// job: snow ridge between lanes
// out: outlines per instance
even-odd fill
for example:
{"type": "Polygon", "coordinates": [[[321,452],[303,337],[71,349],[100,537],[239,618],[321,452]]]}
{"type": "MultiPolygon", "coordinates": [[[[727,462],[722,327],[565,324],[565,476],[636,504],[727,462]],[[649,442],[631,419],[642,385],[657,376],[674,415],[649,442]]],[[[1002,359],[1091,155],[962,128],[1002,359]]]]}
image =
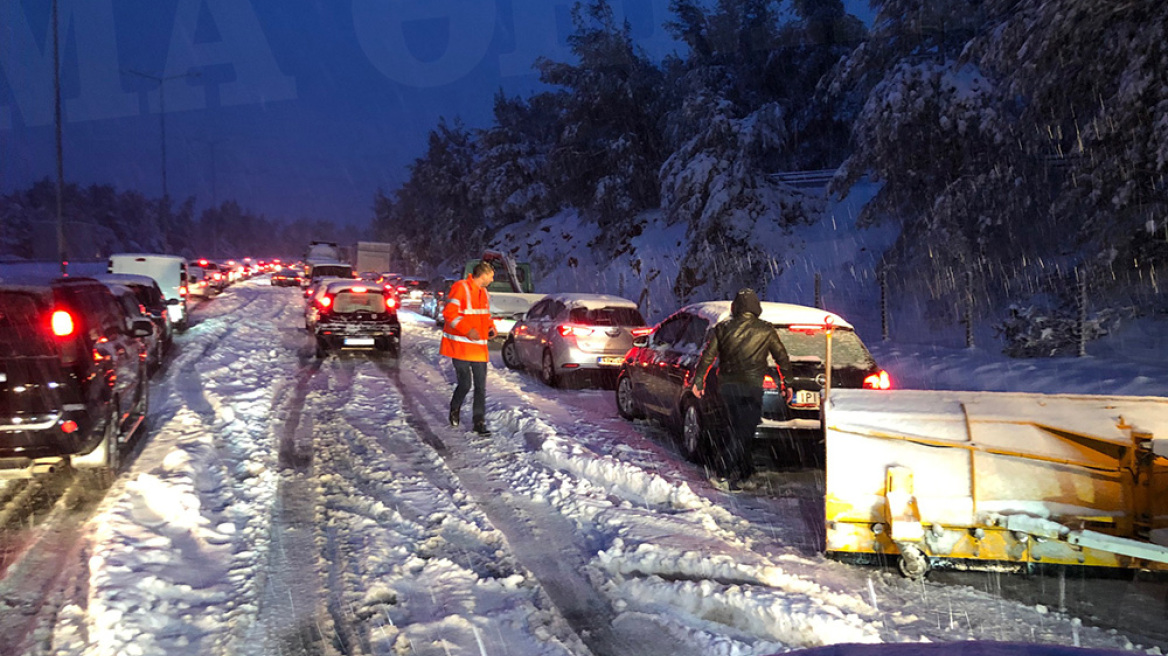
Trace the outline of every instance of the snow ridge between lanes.
{"type": "Polygon", "coordinates": [[[271,503],[275,486],[272,436],[267,422],[278,371],[289,368],[296,355],[271,348],[276,324],[289,309],[284,299],[257,301],[248,282],[216,299],[217,306],[176,341],[181,352],[155,387],[151,427],[140,455],[109,491],[89,525],[91,545],[85,596],[62,609],[53,636],[53,654],[193,655],[234,653],[257,613],[256,600],[264,580],[262,564],[268,541],[271,503]],[[249,306],[246,321],[238,315],[241,306],[249,306]]]}

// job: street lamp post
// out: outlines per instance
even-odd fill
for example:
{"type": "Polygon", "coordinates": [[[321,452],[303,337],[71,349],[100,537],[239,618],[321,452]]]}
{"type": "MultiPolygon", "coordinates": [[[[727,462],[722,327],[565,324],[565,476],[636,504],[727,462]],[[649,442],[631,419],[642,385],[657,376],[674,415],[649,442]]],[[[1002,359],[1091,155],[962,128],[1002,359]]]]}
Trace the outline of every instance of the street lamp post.
{"type": "Polygon", "coordinates": [[[53,79],[54,95],[56,166],[57,179],[56,190],[56,223],[58,258],[60,264],[62,277],[68,275],[67,253],[64,226],[63,209],[64,180],[63,160],[61,94],[60,89],[59,19],[58,0],[53,0],[52,7],[53,46],[53,57],[54,75],[53,79]]]}

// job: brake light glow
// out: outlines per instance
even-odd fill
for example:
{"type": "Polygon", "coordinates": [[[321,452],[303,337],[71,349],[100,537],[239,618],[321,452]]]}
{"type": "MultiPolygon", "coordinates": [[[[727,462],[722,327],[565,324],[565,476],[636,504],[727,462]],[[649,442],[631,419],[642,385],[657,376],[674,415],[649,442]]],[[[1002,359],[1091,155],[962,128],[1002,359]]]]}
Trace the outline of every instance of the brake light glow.
{"type": "Polygon", "coordinates": [[[763,381],[763,390],[775,390],[779,388],[773,376],[769,375],[765,375],[763,381]]]}
{"type": "Polygon", "coordinates": [[[810,333],[819,332],[825,330],[825,326],[817,324],[793,324],[787,328],[793,332],[810,333]]]}
{"type": "Polygon", "coordinates": [[[198,262],[199,266],[204,266],[204,267],[208,265],[208,260],[204,259],[199,259],[198,262]]]}
{"type": "Polygon", "coordinates": [[[639,328],[633,328],[630,333],[635,337],[639,337],[649,335],[652,331],[652,327],[643,327],[639,328]]]}
{"type": "Polygon", "coordinates": [[[221,273],[217,272],[213,274],[213,279],[216,280],[221,280],[223,277],[221,273]]]}
{"type": "Polygon", "coordinates": [[[350,291],[354,293],[365,293],[369,290],[363,286],[355,286],[351,288],[350,287],[350,291]]]}
{"type": "Polygon", "coordinates": [[[57,310],[53,312],[51,319],[51,324],[54,335],[61,337],[66,337],[72,335],[75,329],[75,323],[70,313],[64,310],[57,310]]]}
{"type": "Polygon", "coordinates": [[[187,296],[188,294],[188,287],[184,285],[179,288],[179,295],[182,296],[187,296]]]}
{"type": "Polygon", "coordinates": [[[318,299],[318,304],[323,308],[327,308],[331,306],[333,300],[331,296],[326,294],[318,299]]]}
{"type": "Polygon", "coordinates": [[[408,291],[407,287],[403,286],[399,286],[398,289],[399,292],[406,292],[408,291]]]}
{"type": "Polygon", "coordinates": [[[398,303],[397,299],[392,296],[385,296],[385,302],[386,308],[391,310],[396,308],[398,303]]]}
{"type": "Polygon", "coordinates": [[[863,388],[867,389],[886,390],[891,389],[891,383],[889,375],[884,369],[877,373],[867,376],[863,383],[863,388]]]}
{"type": "Polygon", "coordinates": [[[60,428],[64,433],[69,434],[73,433],[77,431],[79,427],[76,421],[70,420],[66,420],[60,424],[60,428]]]}
{"type": "Polygon", "coordinates": [[[592,328],[581,326],[566,324],[558,327],[560,335],[565,337],[572,336],[580,337],[592,335],[594,331],[592,328]]]}

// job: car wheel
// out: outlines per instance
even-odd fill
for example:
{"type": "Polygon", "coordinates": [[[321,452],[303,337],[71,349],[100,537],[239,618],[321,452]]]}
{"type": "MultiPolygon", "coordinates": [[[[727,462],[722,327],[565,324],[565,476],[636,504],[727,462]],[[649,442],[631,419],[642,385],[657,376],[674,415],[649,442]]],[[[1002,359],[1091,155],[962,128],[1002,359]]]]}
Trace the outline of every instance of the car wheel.
{"type": "Polygon", "coordinates": [[[542,358],[540,376],[542,382],[551,387],[558,387],[560,381],[555,366],[554,360],[550,350],[544,350],[542,358]]]}
{"type": "Polygon", "coordinates": [[[145,420],[149,411],[150,393],[150,388],[146,378],[142,378],[139,398],[135,406],[134,413],[145,420]]]}
{"type": "Polygon", "coordinates": [[[121,465],[119,417],[117,399],[110,401],[111,409],[104,428],[102,441],[96,448],[102,451],[102,464],[92,469],[79,470],[90,483],[91,487],[102,490],[108,489],[116,479],[121,465]]]}
{"type": "Polygon", "coordinates": [[[623,418],[630,420],[637,419],[644,417],[644,413],[636,400],[633,385],[631,379],[627,373],[621,373],[618,378],[616,388],[616,403],[619,415],[623,418]]]}
{"type": "Polygon", "coordinates": [[[683,455],[692,462],[699,463],[704,463],[709,452],[709,440],[704,418],[697,401],[691,399],[683,405],[682,422],[680,437],[680,445],[683,455]]]}
{"type": "Polygon", "coordinates": [[[519,358],[516,346],[512,337],[508,337],[502,347],[502,358],[506,367],[510,369],[517,370],[522,368],[522,364],[519,358]]]}

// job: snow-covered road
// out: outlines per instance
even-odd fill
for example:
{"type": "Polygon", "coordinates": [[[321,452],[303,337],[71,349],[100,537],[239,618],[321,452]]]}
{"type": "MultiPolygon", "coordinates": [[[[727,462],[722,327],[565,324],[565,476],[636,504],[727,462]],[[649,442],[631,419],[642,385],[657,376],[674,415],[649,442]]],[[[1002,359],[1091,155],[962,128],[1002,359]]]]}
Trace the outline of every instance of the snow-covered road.
{"type": "Polygon", "coordinates": [[[1066,582],[1068,613],[1056,612],[1058,583],[982,573],[954,584],[909,582],[888,571],[833,562],[818,555],[822,516],[820,476],[813,470],[771,472],[766,493],[733,496],[710,488],[701,469],[683,461],[663,429],[618,419],[609,390],[549,390],[530,376],[493,365],[488,378],[489,438],[449,428],[444,420],[453,374],[438,353],[438,334],[428,320],[405,311],[402,357],[382,360],[358,354],[312,360],[299,292],[255,281],[239,284],[195,311],[195,325],[179,339],[176,357],[153,384],[150,428],[122,476],[99,503],[75,504],[64,493],[39,531],[38,546],[11,567],[0,588],[4,601],[29,598],[28,576],[45,553],[60,567],[20,609],[28,618],[17,654],[598,654],[763,654],[839,642],[902,642],[985,639],[1106,647],[1165,647],[1163,584],[1066,582]],[[1109,619],[1106,606],[1130,607],[1123,624],[1109,619]],[[1077,608],[1097,608],[1097,619],[1074,617],[1077,608]]]}

